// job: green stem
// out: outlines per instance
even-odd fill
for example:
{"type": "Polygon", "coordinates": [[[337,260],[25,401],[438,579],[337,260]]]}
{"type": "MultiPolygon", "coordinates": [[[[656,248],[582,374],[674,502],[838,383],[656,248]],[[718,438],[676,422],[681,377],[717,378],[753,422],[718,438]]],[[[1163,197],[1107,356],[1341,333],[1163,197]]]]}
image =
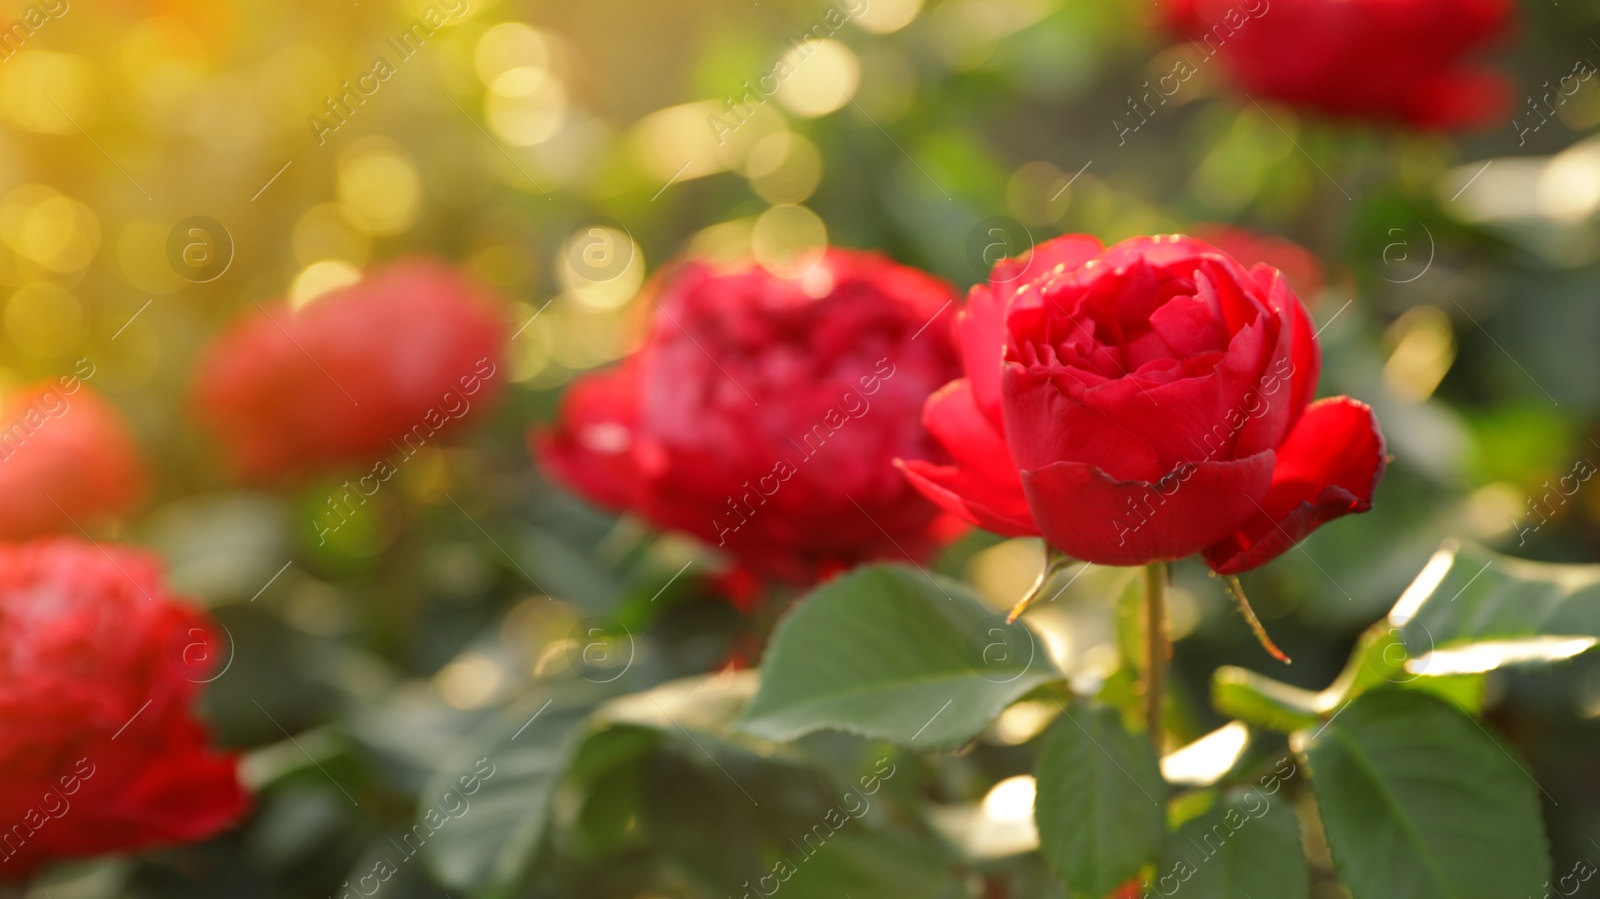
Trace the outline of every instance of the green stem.
{"type": "Polygon", "coordinates": [[[1158,756],[1162,753],[1162,743],[1167,669],[1171,651],[1171,643],[1166,606],[1166,564],[1157,562],[1145,566],[1146,619],[1145,624],[1147,671],[1145,687],[1146,718],[1152,740],[1158,756]]]}
{"type": "Polygon", "coordinates": [[[1072,560],[1064,554],[1047,544],[1045,562],[1033,586],[1015,605],[1007,617],[1007,624],[1012,623],[1019,617],[1034,603],[1040,600],[1053,578],[1070,564],[1072,560]]]}

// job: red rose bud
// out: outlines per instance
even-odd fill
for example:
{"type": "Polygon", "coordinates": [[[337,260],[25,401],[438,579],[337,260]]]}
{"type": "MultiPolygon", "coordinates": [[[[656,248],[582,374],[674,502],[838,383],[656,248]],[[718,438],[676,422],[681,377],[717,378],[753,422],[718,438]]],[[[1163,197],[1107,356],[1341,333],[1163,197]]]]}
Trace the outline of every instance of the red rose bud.
{"type": "Polygon", "coordinates": [[[877,558],[924,559],[939,542],[939,511],[892,473],[893,458],[938,452],[917,419],[927,394],[960,371],[948,322],[937,320],[955,294],[947,283],[870,253],[834,250],[797,279],[784,279],[751,264],[725,268],[698,261],[682,265],[654,286],[655,318],[644,346],[612,371],[583,377],[568,390],[555,428],[533,436],[536,453],[553,477],[600,505],[632,512],[663,528],[689,532],[761,572],[804,582],[829,566],[877,558]]]}
{"type": "Polygon", "coordinates": [[[1327,520],[1367,509],[1387,462],[1385,444],[1369,407],[1344,397],[1311,403],[1321,360],[1309,317],[1281,274],[1264,264],[1247,269],[1209,244],[1181,236],[1131,239],[1105,250],[1094,238],[1069,234],[1038,246],[1030,255],[997,264],[989,286],[977,286],[957,321],[967,375],[929,398],[923,420],[955,459],[950,466],[920,459],[901,463],[913,483],[946,509],[990,530],[1010,536],[1038,535],[1069,556],[1098,564],[1131,566],[1203,553],[1214,570],[1226,574],[1249,570],[1275,558],[1327,520]]]}
{"type": "Polygon", "coordinates": [[[296,311],[283,302],[256,308],[211,344],[200,364],[196,390],[198,411],[227,447],[239,472],[256,479],[315,470],[344,462],[362,462],[436,441],[462,418],[492,401],[502,382],[504,327],[493,302],[463,275],[434,261],[408,260],[375,271],[360,282],[317,298],[296,311]]]}
{"type": "Polygon", "coordinates": [[[1168,24],[1191,43],[1178,45],[1197,66],[1221,65],[1242,91],[1258,99],[1270,98],[1340,117],[1403,122],[1421,129],[1463,129],[1494,123],[1508,112],[1511,91],[1504,75],[1473,63],[1468,57],[1504,35],[1514,9],[1511,0],[1162,0],[1168,24]]]}
{"type": "Polygon", "coordinates": [[[199,613],[176,602],[163,585],[157,561],[141,553],[66,537],[0,546],[0,760],[0,880],[23,878],[47,861],[204,840],[241,818],[251,801],[237,779],[235,756],[213,749],[192,708],[201,682],[218,677],[226,664],[212,626],[199,613]]]}
{"type": "Polygon", "coordinates": [[[132,433],[116,408],[83,385],[78,376],[65,376],[18,391],[0,403],[0,539],[20,539],[50,532],[77,532],[79,525],[129,511],[144,495],[147,476],[132,433]]]}

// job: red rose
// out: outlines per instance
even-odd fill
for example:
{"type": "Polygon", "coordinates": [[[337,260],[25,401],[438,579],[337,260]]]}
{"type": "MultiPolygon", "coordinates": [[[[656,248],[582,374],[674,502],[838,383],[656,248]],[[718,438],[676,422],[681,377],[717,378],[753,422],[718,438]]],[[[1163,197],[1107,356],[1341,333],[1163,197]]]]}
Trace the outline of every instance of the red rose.
{"type": "Polygon", "coordinates": [[[77,531],[78,525],[100,517],[118,515],[131,509],[144,494],[147,477],[132,434],[116,408],[84,386],[77,377],[63,377],[56,381],[36,384],[7,398],[0,406],[0,539],[18,539],[55,531],[77,531]]]}
{"type": "Polygon", "coordinates": [[[834,250],[805,275],[791,281],[750,264],[727,268],[691,261],[668,275],[652,298],[657,312],[645,345],[615,370],[582,378],[567,392],[555,430],[534,436],[536,452],[554,477],[601,505],[634,512],[658,526],[692,533],[762,572],[807,581],[829,565],[882,557],[922,558],[937,544],[939,511],[892,473],[893,458],[937,451],[918,421],[918,410],[928,393],[960,371],[949,328],[934,320],[955,295],[942,281],[874,254],[834,250]]]}
{"type": "Polygon", "coordinates": [[[504,337],[501,319],[492,302],[459,273],[433,261],[413,260],[388,265],[356,284],[321,297],[292,312],[284,301],[255,310],[212,343],[200,363],[196,390],[199,412],[224,441],[239,471],[255,479],[308,471],[338,463],[366,461],[399,449],[413,452],[472,411],[489,403],[499,390],[504,337]]]}
{"type": "Polygon", "coordinates": [[[144,554],[65,537],[0,546],[0,772],[0,879],[21,878],[46,861],[201,840],[225,828],[244,814],[250,799],[237,780],[235,756],[214,750],[191,710],[201,682],[221,672],[215,665],[219,642],[201,614],[177,603],[163,587],[157,562],[144,554]]]}
{"type": "Polygon", "coordinates": [[[1217,56],[1244,92],[1341,116],[1403,122],[1424,129],[1458,129],[1490,124],[1507,112],[1511,91],[1503,74],[1472,64],[1467,57],[1504,33],[1513,10],[1512,0],[1164,0],[1170,26],[1192,41],[1201,61],[1217,56]]]}
{"type": "Polygon", "coordinates": [[[976,286],[958,322],[967,374],[929,399],[924,420],[956,460],[950,466],[919,460],[902,463],[912,482],[943,507],[985,528],[1011,536],[1039,535],[1071,557],[1107,565],[1137,565],[1202,553],[1219,573],[1237,573],[1266,563],[1331,518],[1367,510],[1388,455],[1370,408],[1344,397],[1311,403],[1319,368],[1319,351],[1308,316],[1280,273],[1262,264],[1248,270],[1212,246],[1181,236],[1133,239],[1104,250],[1092,237],[1068,235],[1038,246],[1030,256],[997,264],[989,286],[976,286]]]}
{"type": "Polygon", "coordinates": [[[1280,271],[1286,278],[1290,287],[1312,311],[1316,309],[1324,287],[1324,270],[1317,257],[1294,242],[1278,237],[1220,223],[1196,225],[1191,231],[1194,236],[1247,266],[1263,263],[1280,271]]]}

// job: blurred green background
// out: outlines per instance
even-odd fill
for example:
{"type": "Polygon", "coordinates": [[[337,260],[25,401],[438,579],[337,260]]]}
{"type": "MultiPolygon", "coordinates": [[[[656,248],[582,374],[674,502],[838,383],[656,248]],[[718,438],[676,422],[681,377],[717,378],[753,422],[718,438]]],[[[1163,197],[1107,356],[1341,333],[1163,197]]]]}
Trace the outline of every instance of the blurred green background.
{"type": "MultiPolygon", "coordinates": [[[[754,626],[717,595],[703,548],[597,512],[539,478],[524,442],[573,376],[624,355],[643,323],[635,297],[646,276],[679,254],[744,255],[778,266],[825,243],[878,249],[967,286],[985,276],[989,227],[1001,227],[1010,252],[1065,231],[1114,239],[1223,221],[1294,239],[1323,261],[1326,283],[1306,300],[1325,329],[1322,394],[1348,393],[1376,407],[1396,458],[1370,515],[1332,525],[1245,582],[1263,620],[1296,663],[1284,670],[1261,653],[1216,583],[1184,564],[1173,593],[1179,684],[1197,735],[1222,722],[1205,703],[1215,666],[1241,663],[1313,689],[1333,679],[1358,633],[1387,610],[1445,536],[1462,536],[1531,559],[1600,561],[1600,484],[1539,515],[1529,507],[1581,461],[1600,464],[1600,143],[1600,82],[1586,84],[1522,145],[1511,125],[1461,139],[1331,123],[1234,96],[1211,64],[1119,145],[1129,99],[1186,51],[1155,29],[1153,5],[1049,0],[868,0],[721,144],[709,122],[830,16],[830,5],[772,0],[583,0],[577,3],[439,2],[210,3],[197,0],[78,0],[47,21],[0,65],[0,390],[94,362],[91,382],[128,413],[160,478],[156,493],[125,530],[97,535],[157,549],[180,589],[210,607],[231,638],[231,668],[210,686],[206,709],[225,743],[246,749],[261,805],[246,825],[209,844],[65,869],[41,889],[54,896],[336,896],[413,817],[424,785],[474,725],[551,681],[618,693],[714,670],[749,649],[754,626]],[[253,302],[289,295],[298,303],[360,277],[363,267],[416,252],[456,261],[505,297],[511,388],[465,439],[428,448],[324,547],[310,522],[345,473],[266,492],[235,487],[189,412],[193,361],[202,342],[253,302]],[[184,279],[167,246],[175,224],[193,215],[213,219],[233,241],[228,271],[206,284],[184,279]],[[328,106],[383,55],[395,68],[336,130],[328,106]],[[387,42],[430,14],[444,23],[407,59],[387,42]],[[611,642],[585,656],[595,620],[611,642]]],[[[587,782],[580,770],[558,793],[549,861],[526,895],[701,895],[749,832],[787,833],[808,807],[751,814],[706,782],[691,749],[616,747],[629,764],[587,782]]],[[[1545,792],[1558,873],[1600,848],[1600,659],[1582,658],[1562,668],[1493,678],[1489,715],[1528,759],[1545,792]]],[[[1499,57],[1524,93],[1599,56],[1600,2],[1528,3],[1499,57]]],[[[1087,575],[1036,620],[1061,665],[1090,684],[1117,667],[1111,620],[1120,573],[1087,575]]],[[[1016,719],[969,753],[936,763],[904,759],[903,803],[973,801],[1026,765],[1017,746],[1038,730],[1016,719]]],[[[1039,545],[971,534],[940,562],[1004,608],[1038,571],[1039,545]]],[[[804,771],[747,762],[774,795],[809,796],[816,788],[804,771]]],[[[439,896],[441,889],[412,864],[384,886],[385,896],[439,896]]],[[[919,868],[910,850],[861,845],[862,858],[919,868]]],[[[841,738],[812,741],[817,759],[868,751],[841,738]]]]}

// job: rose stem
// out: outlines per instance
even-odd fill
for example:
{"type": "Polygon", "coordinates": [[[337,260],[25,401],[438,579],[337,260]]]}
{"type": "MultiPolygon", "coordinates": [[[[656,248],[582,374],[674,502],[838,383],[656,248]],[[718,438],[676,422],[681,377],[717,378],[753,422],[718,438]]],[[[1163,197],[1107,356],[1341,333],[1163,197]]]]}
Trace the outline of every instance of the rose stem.
{"type": "Polygon", "coordinates": [[[1165,563],[1158,562],[1145,565],[1146,620],[1145,625],[1147,663],[1148,667],[1145,688],[1146,716],[1152,742],[1159,758],[1162,748],[1164,699],[1167,668],[1171,650],[1170,634],[1168,629],[1165,592],[1167,572],[1165,563]]]}

